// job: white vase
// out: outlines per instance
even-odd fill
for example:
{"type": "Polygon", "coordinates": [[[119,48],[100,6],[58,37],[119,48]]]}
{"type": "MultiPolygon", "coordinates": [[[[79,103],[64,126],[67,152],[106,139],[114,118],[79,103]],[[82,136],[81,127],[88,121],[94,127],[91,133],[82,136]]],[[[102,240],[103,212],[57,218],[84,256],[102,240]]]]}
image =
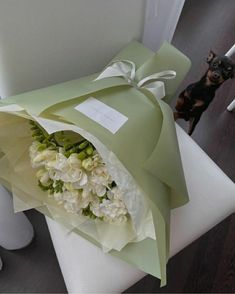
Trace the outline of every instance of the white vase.
{"type": "Polygon", "coordinates": [[[18,213],[14,213],[13,208],[13,202],[11,194],[2,186],[0,184],[0,245],[4,248],[9,250],[13,250],[20,249],[28,245],[32,241],[34,234],[33,228],[31,224],[26,217],[22,212],[18,213]]]}

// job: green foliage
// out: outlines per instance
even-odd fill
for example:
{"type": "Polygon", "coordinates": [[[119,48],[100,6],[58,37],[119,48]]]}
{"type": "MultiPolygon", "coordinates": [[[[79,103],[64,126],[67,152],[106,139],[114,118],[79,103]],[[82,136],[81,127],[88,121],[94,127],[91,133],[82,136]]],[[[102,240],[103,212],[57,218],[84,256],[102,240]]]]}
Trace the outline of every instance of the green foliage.
{"type": "Polygon", "coordinates": [[[54,133],[49,135],[37,122],[31,120],[30,122],[32,134],[33,139],[41,143],[38,148],[38,151],[42,151],[48,148],[52,150],[56,150],[59,151],[59,148],[63,148],[65,152],[64,151],[64,155],[68,158],[71,154],[76,153],[78,154],[78,158],[81,160],[93,155],[95,149],[93,145],[88,141],[84,139],[78,134],[72,132],[66,131],[62,131],[54,133]]]}

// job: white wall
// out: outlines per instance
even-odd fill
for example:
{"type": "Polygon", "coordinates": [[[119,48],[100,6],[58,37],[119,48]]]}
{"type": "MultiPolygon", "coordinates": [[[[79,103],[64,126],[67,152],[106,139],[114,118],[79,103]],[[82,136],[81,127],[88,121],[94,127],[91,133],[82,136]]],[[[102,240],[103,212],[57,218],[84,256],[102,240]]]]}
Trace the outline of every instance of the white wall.
{"type": "Polygon", "coordinates": [[[141,39],[144,19],[145,0],[0,0],[0,95],[3,97],[68,80],[99,71],[120,49],[133,39],[141,39]]]}

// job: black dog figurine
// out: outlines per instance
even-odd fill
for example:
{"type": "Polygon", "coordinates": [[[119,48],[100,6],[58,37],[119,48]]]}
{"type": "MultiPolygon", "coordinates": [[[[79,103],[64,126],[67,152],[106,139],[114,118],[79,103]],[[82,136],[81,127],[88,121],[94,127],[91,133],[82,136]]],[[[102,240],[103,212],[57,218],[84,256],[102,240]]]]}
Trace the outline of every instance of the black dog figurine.
{"type": "Polygon", "coordinates": [[[226,56],[218,56],[211,50],[206,62],[210,65],[208,69],[202,78],[197,82],[189,85],[179,96],[175,107],[176,111],[174,115],[175,120],[181,118],[189,122],[189,126],[188,133],[190,136],[192,134],[203,112],[206,110],[213,99],[216,91],[227,79],[235,77],[235,64],[226,56]]]}

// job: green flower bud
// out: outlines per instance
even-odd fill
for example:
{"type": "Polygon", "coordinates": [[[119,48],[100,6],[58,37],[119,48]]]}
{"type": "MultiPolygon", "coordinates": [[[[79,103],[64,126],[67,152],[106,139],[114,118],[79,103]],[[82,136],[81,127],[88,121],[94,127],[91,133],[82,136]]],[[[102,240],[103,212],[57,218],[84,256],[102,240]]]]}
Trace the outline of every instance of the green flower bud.
{"type": "Polygon", "coordinates": [[[67,145],[66,143],[64,147],[66,151],[72,148],[73,146],[73,144],[69,143],[67,145]]]}
{"type": "Polygon", "coordinates": [[[39,150],[37,151],[42,151],[46,149],[47,147],[47,145],[45,144],[40,144],[37,149],[39,150]]]}
{"type": "Polygon", "coordinates": [[[92,146],[88,146],[85,151],[87,151],[85,152],[89,155],[92,155],[94,150],[93,150],[92,146]]]}
{"type": "Polygon", "coordinates": [[[93,168],[93,161],[91,157],[89,157],[85,159],[82,161],[82,167],[86,170],[91,171],[93,168]]]}
{"type": "Polygon", "coordinates": [[[87,155],[86,154],[84,151],[80,151],[82,152],[79,152],[77,156],[78,158],[78,159],[82,160],[86,158],[87,155]]]}
{"type": "Polygon", "coordinates": [[[75,153],[77,153],[77,151],[75,147],[74,147],[69,150],[70,154],[75,153]]]}
{"type": "Polygon", "coordinates": [[[87,147],[88,143],[88,141],[86,141],[82,142],[81,144],[79,144],[78,148],[81,150],[87,147]]]}

